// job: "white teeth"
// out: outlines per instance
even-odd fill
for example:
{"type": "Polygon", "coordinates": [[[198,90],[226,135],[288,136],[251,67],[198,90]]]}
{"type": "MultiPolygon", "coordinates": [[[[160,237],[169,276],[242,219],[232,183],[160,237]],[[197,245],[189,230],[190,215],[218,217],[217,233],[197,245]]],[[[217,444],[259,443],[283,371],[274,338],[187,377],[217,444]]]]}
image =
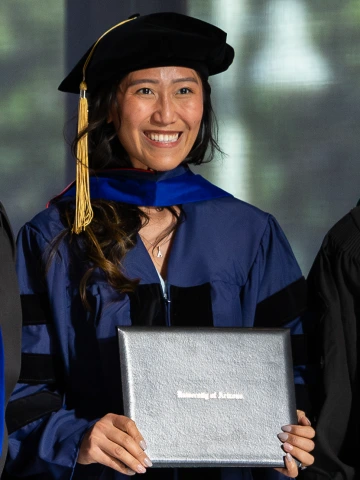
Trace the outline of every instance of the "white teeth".
{"type": "Polygon", "coordinates": [[[175,134],[162,134],[146,133],[146,134],[151,140],[159,142],[168,143],[176,142],[177,141],[179,137],[179,133],[175,134]]]}

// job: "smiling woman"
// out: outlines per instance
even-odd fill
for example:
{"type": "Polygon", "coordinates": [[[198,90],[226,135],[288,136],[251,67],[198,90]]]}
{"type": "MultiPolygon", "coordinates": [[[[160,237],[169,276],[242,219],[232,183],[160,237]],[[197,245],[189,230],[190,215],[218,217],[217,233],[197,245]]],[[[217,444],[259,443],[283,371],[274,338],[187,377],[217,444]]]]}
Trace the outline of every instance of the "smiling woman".
{"type": "MultiPolygon", "coordinates": [[[[220,150],[216,140],[216,123],[212,111],[208,78],[227,69],[233,61],[234,51],[226,42],[225,31],[199,20],[174,13],[161,13],[130,19],[114,26],[94,43],[60,86],[61,91],[79,93],[79,130],[74,142],[77,170],[77,180],[50,202],[48,209],[40,213],[22,228],[18,242],[18,269],[24,317],[23,350],[23,371],[8,410],[9,444],[8,472],[16,476],[40,479],[84,479],[121,480],[126,475],[147,472],[147,479],[177,480],[205,478],[209,480],[249,480],[254,477],[251,468],[167,469],[150,470],[152,463],[146,452],[146,441],[132,420],[123,415],[116,327],[129,325],[194,327],[199,326],[232,327],[288,327],[296,340],[295,379],[300,392],[305,383],[306,357],[301,350],[303,329],[301,315],[305,309],[305,283],[290,247],[280,227],[272,216],[235,198],[191,172],[189,165],[211,160],[215,150],[220,150]]],[[[275,474],[296,477],[298,472],[297,458],[303,467],[311,465],[314,431],[304,413],[298,411],[298,425],[279,425],[279,447],[284,451],[284,465],[275,474]]]]}
{"type": "Polygon", "coordinates": [[[117,101],[110,111],[109,122],[113,121],[120,142],[127,152],[133,167],[140,168],[148,168],[158,171],[170,170],[176,167],[188,157],[198,135],[203,115],[203,91],[201,78],[196,71],[183,67],[159,67],[129,73],[121,83],[116,97],[117,101]]]}

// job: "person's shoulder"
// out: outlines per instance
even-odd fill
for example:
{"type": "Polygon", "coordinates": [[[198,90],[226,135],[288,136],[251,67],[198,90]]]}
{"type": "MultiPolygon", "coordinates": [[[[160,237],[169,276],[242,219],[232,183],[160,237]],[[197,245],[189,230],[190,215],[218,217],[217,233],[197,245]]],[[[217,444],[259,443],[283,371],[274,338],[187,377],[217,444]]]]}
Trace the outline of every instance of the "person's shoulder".
{"type": "Polygon", "coordinates": [[[360,206],[354,208],[334,224],[330,229],[327,234],[328,237],[335,241],[340,245],[348,243],[350,238],[360,236],[360,206]]]}
{"type": "Polygon", "coordinates": [[[322,248],[330,249],[334,252],[345,252],[350,255],[358,257],[360,260],[360,206],[357,206],[345,215],[332,226],[325,237],[322,248]]]}
{"type": "Polygon", "coordinates": [[[229,251],[239,258],[247,258],[251,264],[262,245],[269,244],[274,237],[282,238],[282,231],[277,222],[272,215],[255,206],[243,201],[230,196],[205,201],[195,203],[189,207],[185,206],[185,218],[188,218],[194,234],[195,230],[199,235],[199,238],[210,237],[212,242],[219,244],[226,242],[229,251]]]}
{"type": "Polygon", "coordinates": [[[13,235],[10,222],[7,215],[5,208],[1,202],[0,203],[0,228],[4,230],[5,230],[9,237],[13,237],[13,235]]]}
{"type": "Polygon", "coordinates": [[[273,217],[270,214],[251,204],[231,196],[214,199],[208,202],[203,202],[203,208],[209,211],[216,221],[216,218],[221,219],[222,217],[227,218],[231,218],[235,221],[238,221],[242,223],[249,223],[254,226],[259,227],[268,223],[269,219],[273,217]]]}
{"type": "Polygon", "coordinates": [[[7,242],[10,244],[13,255],[15,254],[15,244],[13,232],[9,219],[6,212],[5,208],[1,202],[0,203],[0,230],[2,231],[7,242]]]}
{"type": "Polygon", "coordinates": [[[62,220],[62,213],[64,206],[65,201],[60,203],[51,204],[46,208],[38,213],[20,229],[20,234],[25,230],[31,230],[36,233],[40,234],[45,240],[50,241],[57,235],[64,230],[65,226],[62,220]]]}
{"type": "Polygon", "coordinates": [[[2,203],[1,201],[0,203],[0,213],[1,215],[6,214],[5,209],[5,208],[2,203]]]}

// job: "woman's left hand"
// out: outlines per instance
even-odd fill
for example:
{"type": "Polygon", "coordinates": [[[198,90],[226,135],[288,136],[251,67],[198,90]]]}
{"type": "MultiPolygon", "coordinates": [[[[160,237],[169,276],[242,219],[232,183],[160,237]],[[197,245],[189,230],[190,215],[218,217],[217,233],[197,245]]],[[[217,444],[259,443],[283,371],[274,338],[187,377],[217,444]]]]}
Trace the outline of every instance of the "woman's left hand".
{"type": "Polygon", "coordinates": [[[285,468],[277,468],[276,470],[292,478],[297,477],[299,470],[298,466],[294,459],[296,459],[300,462],[301,468],[308,467],[314,463],[314,457],[309,452],[313,451],[314,445],[313,439],[315,435],[315,431],[311,426],[310,422],[303,411],[297,410],[298,421],[298,425],[288,425],[281,427],[282,431],[278,436],[279,440],[283,443],[282,447],[286,453],[284,461],[285,461],[285,468]]]}

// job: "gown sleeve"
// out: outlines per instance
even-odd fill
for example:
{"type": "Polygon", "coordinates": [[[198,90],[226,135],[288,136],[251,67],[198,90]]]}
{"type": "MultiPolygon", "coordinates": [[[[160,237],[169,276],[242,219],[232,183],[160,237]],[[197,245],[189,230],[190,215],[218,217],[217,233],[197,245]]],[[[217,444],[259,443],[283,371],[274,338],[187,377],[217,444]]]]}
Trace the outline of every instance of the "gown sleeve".
{"type": "Polygon", "coordinates": [[[310,415],[312,409],[309,390],[309,386],[316,382],[316,373],[312,366],[314,361],[311,344],[312,335],[308,335],[307,300],[307,288],[306,283],[285,234],[275,219],[269,215],[269,220],[263,235],[257,255],[252,266],[250,278],[253,284],[257,283],[257,301],[254,324],[255,327],[276,328],[289,328],[291,335],[297,407],[310,415]]]}
{"type": "Polygon", "coordinates": [[[0,460],[0,476],[3,469],[3,465],[5,461],[7,448],[7,438],[6,429],[4,425],[4,409],[18,378],[20,369],[21,316],[20,300],[17,283],[15,269],[15,244],[9,221],[3,207],[0,202],[0,304],[1,308],[0,317],[0,332],[2,333],[4,361],[2,365],[3,369],[0,373],[0,380],[2,384],[1,399],[2,405],[0,422],[2,435],[0,441],[0,446],[2,441],[2,452],[0,460]]]}
{"type": "Polygon", "coordinates": [[[40,231],[27,224],[19,233],[17,266],[23,314],[22,366],[19,382],[16,386],[11,398],[7,413],[7,422],[9,430],[9,454],[6,468],[10,474],[31,477],[39,480],[44,478],[65,479],[73,478],[80,443],[84,433],[97,419],[80,418],[66,403],[66,376],[67,368],[66,345],[66,330],[68,326],[64,280],[66,276],[61,248],[45,275],[44,254],[48,251],[49,245],[40,231]]]}

